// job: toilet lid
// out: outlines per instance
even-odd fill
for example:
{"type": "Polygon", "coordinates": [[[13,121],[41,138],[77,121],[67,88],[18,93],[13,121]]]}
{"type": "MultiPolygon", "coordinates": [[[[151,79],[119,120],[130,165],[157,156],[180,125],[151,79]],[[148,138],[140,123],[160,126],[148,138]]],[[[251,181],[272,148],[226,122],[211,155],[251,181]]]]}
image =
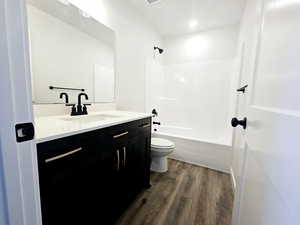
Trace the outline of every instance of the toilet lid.
{"type": "Polygon", "coordinates": [[[172,142],[168,140],[160,138],[151,138],[151,146],[157,148],[174,148],[175,146],[176,145],[172,142]]]}

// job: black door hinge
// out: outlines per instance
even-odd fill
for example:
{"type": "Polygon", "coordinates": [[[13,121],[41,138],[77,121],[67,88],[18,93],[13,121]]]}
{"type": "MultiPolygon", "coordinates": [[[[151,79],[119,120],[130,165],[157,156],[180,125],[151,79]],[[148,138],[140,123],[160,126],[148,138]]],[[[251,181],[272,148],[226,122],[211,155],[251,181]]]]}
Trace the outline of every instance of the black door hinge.
{"type": "Polygon", "coordinates": [[[23,142],[31,140],[34,138],[35,131],[34,130],[34,125],[31,123],[24,123],[22,124],[16,124],[15,126],[16,134],[16,138],[17,142],[23,142]]]}

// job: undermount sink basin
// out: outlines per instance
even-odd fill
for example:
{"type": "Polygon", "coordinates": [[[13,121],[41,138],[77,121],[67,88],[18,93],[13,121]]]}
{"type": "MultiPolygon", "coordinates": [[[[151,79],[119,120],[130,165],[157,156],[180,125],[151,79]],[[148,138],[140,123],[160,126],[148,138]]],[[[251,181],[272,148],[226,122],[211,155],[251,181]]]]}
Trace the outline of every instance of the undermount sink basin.
{"type": "Polygon", "coordinates": [[[103,114],[99,114],[95,115],[90,115],[74,116],[66,118],[62,118],[61,120],[73,122],[94,122],[106,120],[111,119],[117,118],[121,117],[117,115],[103,114]]]}

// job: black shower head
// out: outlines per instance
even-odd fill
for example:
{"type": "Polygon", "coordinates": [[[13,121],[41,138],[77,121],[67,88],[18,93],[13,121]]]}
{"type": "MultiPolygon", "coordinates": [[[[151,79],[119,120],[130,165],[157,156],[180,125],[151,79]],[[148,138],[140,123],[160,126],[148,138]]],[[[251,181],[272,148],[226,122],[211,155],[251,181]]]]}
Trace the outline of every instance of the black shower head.
{"type": "Polygon", "coordinates": [[[164,50],[156,46],[155,45],[154,50],[158,50],[161,55],[164,51],[164,50]]]}

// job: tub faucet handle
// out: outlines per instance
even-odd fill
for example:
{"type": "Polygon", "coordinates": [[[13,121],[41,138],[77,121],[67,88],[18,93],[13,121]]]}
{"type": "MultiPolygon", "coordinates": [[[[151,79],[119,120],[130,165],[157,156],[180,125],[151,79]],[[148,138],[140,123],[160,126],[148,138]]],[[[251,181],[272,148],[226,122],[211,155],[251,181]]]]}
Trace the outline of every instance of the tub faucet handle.
{"type": "Polygon", "coordinates": [[[152,111],[153,117],[158,116],[158,113],[156,109],[153,109],[152,111]]]}

